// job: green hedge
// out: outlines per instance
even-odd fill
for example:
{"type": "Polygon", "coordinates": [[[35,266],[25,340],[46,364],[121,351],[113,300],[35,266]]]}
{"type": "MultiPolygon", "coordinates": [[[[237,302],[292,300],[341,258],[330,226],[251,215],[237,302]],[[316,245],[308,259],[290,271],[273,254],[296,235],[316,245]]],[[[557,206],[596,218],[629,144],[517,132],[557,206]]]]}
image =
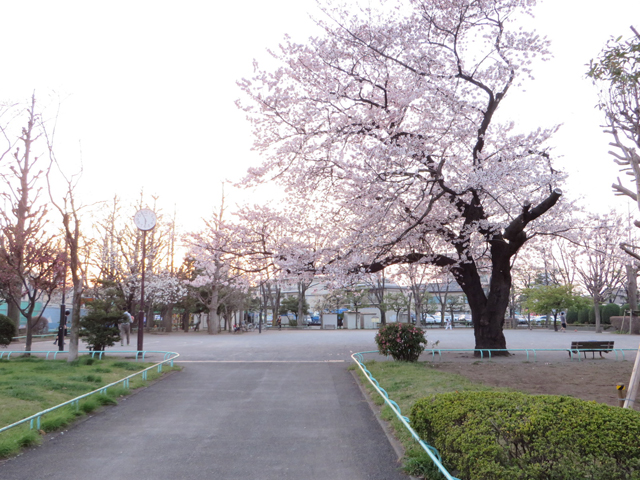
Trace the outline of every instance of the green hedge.
{"type": "Polygon", "coordinates": [[[416,402],[411,411],[411,424],[421,438],[438,449],[448,470],[462,480],[545,479],[640,480],[640,412],[613,407],[568,397],[499,392],[464,392],[434,395],[416,402]]]}
{"type": "Polygon", "coordinates": [[[567,310],[566,317],[566,319],[568,324],[578,323],[578,319],[579,313],[577,308],[573,307],[572,307],[567,310]]]}
{"type": "Polygon", "coordinates": [[[589,316],[590,318],[589,312],[593,310],[588,308],[587,308],[583,308],[579,310],[578,315],[578,323],[585,324],[591,323],[589,321],[589,316]]]}

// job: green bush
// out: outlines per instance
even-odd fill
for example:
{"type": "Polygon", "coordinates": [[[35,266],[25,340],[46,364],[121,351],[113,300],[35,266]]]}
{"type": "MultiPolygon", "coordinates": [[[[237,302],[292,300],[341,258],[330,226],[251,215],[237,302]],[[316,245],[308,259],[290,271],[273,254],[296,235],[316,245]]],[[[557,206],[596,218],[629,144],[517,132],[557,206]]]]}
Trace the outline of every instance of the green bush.
{"type": "Polygon", "coordinates": [[[5,346],[10,345],[12,338],[16,335],[16,330],[14,322],[10,318],[5,315],[0,314],[0,345],[5,346]]]}
{"type": "Polygon", "coordinates": [[[430,396],[418,401],[411,409],[411,424],[421,438],[438,449],[448,470],[457,477],[465,480],[560,479],[624,480],[640,479],[640,416],[638,412],[585,401],[569,397],[500,392],[458,392],[430,396]]]}
{"type": "Polygon", "coordinates": [[[390,323],[380,327],[375,339],[379,352],[384,355],[389,355],[395,360],[413,362],[417,361],[424,348],[426,341],[423,331],[411,324],[397,323],[390,323]]]}
{"type": "Polygon", "coordinates": [[[578,323],[578,319],[579,315],[578,309],[574,307],[572,307],[567,310],[566,315],[566,320],[568,324],[578,323]]]}
{"type": "Polygon", "coordinates": [[[113,346],[115,342],[120,339],[118,323],[122,316],[122,312],[105,312],[100,310],[91,312],[80,320],[80,337],[84,338],[87,344],[95,351],[102,351],[108,346],[113,346]]]}
{"type": "Polygon", "coordinates": [[[589,312],[593,310],[592,309],[586,308],[581,308],[578,313],[578,323],[583,324],[588,324],[589,322],[589,312]]]}
{"type": "Polygon", "coordinates": [[[617,316],[621,315],[620,306],[614,303],[609,303],[603,306],[602,313],[602,324],[611,324],[610,318],[613,316],[617,316]]]}

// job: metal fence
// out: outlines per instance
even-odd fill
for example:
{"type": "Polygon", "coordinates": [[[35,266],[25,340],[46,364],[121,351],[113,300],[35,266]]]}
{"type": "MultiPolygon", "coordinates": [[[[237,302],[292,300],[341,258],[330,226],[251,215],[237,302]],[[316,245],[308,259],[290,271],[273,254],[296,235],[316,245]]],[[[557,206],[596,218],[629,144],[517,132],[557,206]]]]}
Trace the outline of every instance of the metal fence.
{"type": "MultiPolygon", "coordinates": [[[[0,433],[15,427],[29,422],[31,430],[35,427],[40,430],[41,419],[43,415],[69,405],[75,405],[79,410],[79,401],[92,395],[99,394],[106,394],[108,389],[115,386],[120,385],[124,388],[129,388],[130,379],[139,375],[146,381],[149,370],[156,368],[158,372],[162,372],[162,366],[169,363],[172,368],[174,360],[180,355],[175,352],[153,351],[119,351],[108,353],[128,354],[135,353],[136,362],[139,360],[144,361],[146,355],[151,354],[163,354],[163,360],[145,369],[112,383],[48,409],[42,411],[0,429],[0,433]]],[[[46,359],[56,359],[57,355],[62,354],[68,354],[68,351],[33,351],[27,352],[23,351],[8,351],[0,352],[0,359],[6,357],[8,360],[12,354],[16,354],[23,355],[27,353],[35,355],[44,355],[46,359]]],[[[79,351],[78,354],[89,354],[93,358],[98,357],[100,360],[106,352],[100,351],[79,351]]]]}
{"type": "Polygon", "coordinates": [[[385,389],[380,386],[378,382],[369,371],[364,364],[364,360],[363,355],[373,353],[378,354],[378,350],[353,353],[351,356],[367,379],[381,396],[385,402],[391,409],[395,415],[429,456],[433,462],[447,480],[460,480],[451,475],[442,464],[442,461],[439,452],[432,446],[423,441],[410,425],[410,419],[402,414],[400,408],[396,402],[390,398],[385,389]]]}

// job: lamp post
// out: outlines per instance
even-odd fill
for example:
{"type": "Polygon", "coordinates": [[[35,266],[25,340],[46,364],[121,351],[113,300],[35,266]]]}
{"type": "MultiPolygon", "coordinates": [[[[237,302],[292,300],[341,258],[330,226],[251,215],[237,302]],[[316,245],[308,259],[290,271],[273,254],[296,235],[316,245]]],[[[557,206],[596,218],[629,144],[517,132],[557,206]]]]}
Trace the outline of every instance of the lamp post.
{"type": "Polygon", "coordinates": [[[151,230],[155,227],[157,219],[155,213],[149,209],[141,209],[134,215],[134,221],[138,229],[142,231],[143,235],[142,240],[142,261],[141,290],[140,309],[138,317],[138,327],[137,350],[142,352],[143,348],[144,322],[144,293],[145,271],[146,243],[146,235],[147,231],[151,230]]]}

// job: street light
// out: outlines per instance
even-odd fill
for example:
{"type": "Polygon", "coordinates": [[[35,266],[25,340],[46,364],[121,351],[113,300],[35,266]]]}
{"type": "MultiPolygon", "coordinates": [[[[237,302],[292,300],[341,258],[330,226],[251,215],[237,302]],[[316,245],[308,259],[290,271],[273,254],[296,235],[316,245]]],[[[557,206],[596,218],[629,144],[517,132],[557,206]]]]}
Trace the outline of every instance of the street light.
{"type": "Polygon", "coordinates": [[[147,231],[151,230],[155,227],[157,219],[155,213],[149,209],[141,209],[134,215],[134,222],[139,230],[143,231],[142,250],[142,265],[141,288],[141,293],[140,308],[138,322],[138,329],[137,350],[142,352],[143,348],[144,313],[144,292],[145,270],[146,244],[146,235],[147,231]]]}

